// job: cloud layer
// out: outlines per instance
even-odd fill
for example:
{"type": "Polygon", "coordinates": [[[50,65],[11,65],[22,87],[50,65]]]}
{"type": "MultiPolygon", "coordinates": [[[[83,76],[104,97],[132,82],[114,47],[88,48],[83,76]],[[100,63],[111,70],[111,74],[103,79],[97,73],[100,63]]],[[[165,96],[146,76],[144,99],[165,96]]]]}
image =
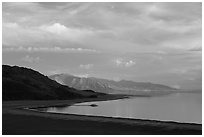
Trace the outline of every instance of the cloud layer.
{"type": "Polygon", "coordinates": [[[28,55],[26,55],[26,56],[22,58],[22,62],[23,61],[31,63],[36,63],[40,61],[40,58],[38,57],[32,57],[28,55]]]}
{"type": "Polygon", "coordinates": [[[65,44],[65,42],[70,43],[79,44],[86,47],[93,47],[101,49],[102,43],[105,43],[103,49],[110,49],[112,50],[116,48],[120,51],[139,50],[154,50],[161,47],[163,51],[169,48],[178,49],[188,49],[201,47],[201,3],[52,3],[48,4],[42,3],[3,3],[3,45],[8,45],[13,46],[17,44],[35,46],[50,46],[54,44],[56,46],[69,46],[69,44],[65,44]],[[126,43],[126,47],[121,45],[126,43]]]}
{"type": "Polygon", "coordinates": [[[95,76],[113,79],[129,79],[137,81],[153,81],[179,87],[188,87],[200,85],[202,46],[202,3],[197,2],[167,3],[137,3],[121,2],[113,3],[95,3],[91,2],[87,3],[24,3],[4,2],[2,6],[2,28],[3,61],[4,63],[13,64],[17,63],[21,65],[32,67],[32,62],[36,62],[34,67],[46,73],[50,71],[64,72],[83,75],[83,73],[95,76]],[[35,61],[34,57],[38,57],[43,60],[35,61]],[[61,66],[60,68],[55,66],[61,66]]]}
{"type": "Polygon", "coordinates": [[[135,63],[135,62],[131,60],[127,61],[124,60],[124,59],[118,58],[120,59],[116,59],[115,62],[118,67],[130,67],[136,64],[135,63]]]}

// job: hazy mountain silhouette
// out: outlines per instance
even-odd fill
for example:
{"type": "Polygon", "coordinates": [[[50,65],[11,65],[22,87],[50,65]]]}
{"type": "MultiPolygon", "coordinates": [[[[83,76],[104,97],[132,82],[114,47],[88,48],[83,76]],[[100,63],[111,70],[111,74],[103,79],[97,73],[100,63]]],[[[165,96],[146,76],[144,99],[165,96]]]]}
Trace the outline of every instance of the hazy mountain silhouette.
{"type": "Polygon", "coordinates": [[[97,92],[112,94],[120,94],[139,95],[154,95],[172,93],[170,92],[175,90],[175,89],[168,86],[163,85],[159,84],[155,84],[147,82],[137,82],[124,80],[118,81],[109,80],[105,79],[101,79],[92,77],[86,78],[82,77],[78,77],[67,74],[56,74],[48,77],[50,78],[57,81],[58,83],[72,87],[78,89],[82,90],[87,89],[93,90],[97,92]]]}
{"type": "Polygon", "coordinates": [[[64,85],[62,85],[53,80],[52,80],[38,72],[27,68],[15,66],[2,65],[2,96],[3,100],[38,100],[59,99],[71,99],[75,98],[92,97],[96,97],[100,94],[90,90],[83,91],[74,89],[64,85]]]}

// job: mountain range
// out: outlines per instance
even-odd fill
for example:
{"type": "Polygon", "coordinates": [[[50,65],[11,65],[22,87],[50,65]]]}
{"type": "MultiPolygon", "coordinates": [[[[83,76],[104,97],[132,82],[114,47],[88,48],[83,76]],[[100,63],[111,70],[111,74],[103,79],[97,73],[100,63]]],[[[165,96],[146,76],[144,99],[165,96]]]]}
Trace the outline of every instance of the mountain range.
{"type": "Polygon", "coordinates": [[[47,100],[70,99],[79,98],[92,97],[96,97],[103,94],[93,92],[95,91],[89,90],[79,90],[63,85],[62,85],[38,72],[34,70],[27,68],[15,66],[2,65],[2,99],[5,100],[47,100]]]}
{"type": "Polygon", "coordinates": [[[170,92],[175,91],[175,89],[165,85],[142,82],[127,81],[127,80],[116,81],[91,77],[87,78],[74,76],[67,74],[58,74],[50,76],[49,77],[29,68],[21,67],[16,66],[2,65],[2,99],[5,100],[54,100],[63,99],[86,98],[93,98],[106,94],[117,94],[134,95],[149,96],[172,93],[170,92]]]}
{"type": "Polygon", "coordinates": [[[117,94],[136,95],[142,95],[140,96],[146,95],[150,96],[154,95],[165,94],[172,93],[170,92],[175,91],[177,90],[173,88],[168,86],[159,84],[155,84],[148,82],[137,82],[125,80],[117,81],[110,80],[97,78],[91,77],[86,78],[84,77],[79,77],[67,74],[57,74],[49,76],[50,79],[54,80],[63,85],[67,85],[67,86],[75,88],[79,90],[92,90],[100,93],[113,94],[117,94]]]}

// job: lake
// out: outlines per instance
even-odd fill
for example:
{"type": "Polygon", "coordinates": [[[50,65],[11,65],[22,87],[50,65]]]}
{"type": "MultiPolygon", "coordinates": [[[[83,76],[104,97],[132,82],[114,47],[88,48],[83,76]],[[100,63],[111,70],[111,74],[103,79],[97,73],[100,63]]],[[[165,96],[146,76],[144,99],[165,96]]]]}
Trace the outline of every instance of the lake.
{"type": "Polygon", "coordinates": [[[165,121],[172,121],[188,123],[197,123],[202,124],[202,93],[175,93],[169,95],[153,97],[134,97],[123,99],[107,101],[87,102],[83,103],[79,103],[72,106],[62,107],[50,107],[39,110],[46,112],[63,113],[71,114],[92,115],[96,116],[119,117],[126,118],[141,119],[145,119],[165,121]],[[89,105],[95,104],[98,106],[93,107],[89,105]]]}

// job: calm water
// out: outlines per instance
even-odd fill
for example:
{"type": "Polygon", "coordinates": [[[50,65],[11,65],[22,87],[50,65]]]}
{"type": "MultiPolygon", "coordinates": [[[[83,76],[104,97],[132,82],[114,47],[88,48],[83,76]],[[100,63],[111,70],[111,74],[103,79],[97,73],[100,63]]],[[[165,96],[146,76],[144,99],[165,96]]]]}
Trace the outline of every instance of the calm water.
{"type": "Polygon", "coordinates": [[[124,99],[109,101],[91,102],[75,104],[74,106],[66,107],[50,107],[43,110],[44,111],[48,112],[63,113],[75,114],[90,115],[103,116],[114,117],[118,117],[138,119],[149,119],[153,120],[172,121],[191,123],[202,123],[202,94],[196,93],[197,94],[187,93],[175,93],[177,94],[166,95],[168,96],[152,97],[137,97],[126,99],[124,99]],[[91,104],[96,104],[99,106],[95,107],[87,106],[91,104]]]}

